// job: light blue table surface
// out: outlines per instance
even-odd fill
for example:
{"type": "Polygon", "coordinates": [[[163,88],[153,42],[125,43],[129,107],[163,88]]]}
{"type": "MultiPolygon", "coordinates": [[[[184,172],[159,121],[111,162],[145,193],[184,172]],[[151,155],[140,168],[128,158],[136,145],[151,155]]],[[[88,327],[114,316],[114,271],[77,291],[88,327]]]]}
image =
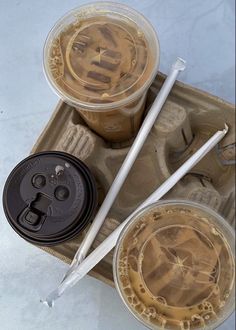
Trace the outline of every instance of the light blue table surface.
{"type": "MultiPolygon", "coordinates": [[[[27,243],[16,235],[7,223],[1,207],[0,212],[0,329],[7,330],[55,329],[84,330],[145,330],[127,311],[115,290],[96,280],[87,276],[55,304],[54,309],[48,309],[39,302],[61,279],[67,268],[62,262],[27,243]]],[[[66,12],[82,3],[80,0],[57,1],[53,0],[32,1],[28,0],[0,0],[0,185],[1,191],[7,175],[18,162],[29,154],[31,148],[50,117],[58,99],[48,86],[43,74],[42,65],[42,49],[48,32],[56,20],[66,12]]],[[[124,2],[132,6],[149,18],[158,32],[161,45],[161,59],[160,70],[166,74],[175,57],[180,56],[187,60],[188,64],[187,70],[180,76],[180,80],[207,91],[234,103],[235,97],[234,65],[235,61],[235,35],[234,0],[141,0],[137,1],[129,0],[124,2]]],[[[219,328],[223,330],[234,329],[234,315],[219,328]]]]}

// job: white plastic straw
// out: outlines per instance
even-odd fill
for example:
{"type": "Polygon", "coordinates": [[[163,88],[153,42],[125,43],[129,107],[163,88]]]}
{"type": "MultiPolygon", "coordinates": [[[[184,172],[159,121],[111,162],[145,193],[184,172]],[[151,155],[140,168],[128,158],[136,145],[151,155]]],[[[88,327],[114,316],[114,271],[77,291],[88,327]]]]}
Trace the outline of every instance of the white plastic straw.
{"type": "Polygon", "coordinates": [[[169,75],[166,79],[154,102],[145,119],[126,157],[113,182],[107,194],[84,239],[77,251],[71,264],[63,280],[68,276],[79,263],[85,258],[109,211],[121,188],[127,176],[139,153],[150,131],[168,96],[179,73],[185,69],[186,65],[184,60],[178,57],[176,61],[173,65],[169,75]]]}
{"type": "Polygon", "coordinates": [[[47,306],[52,307],[55,300],[61,296],[67,288],[74,286],[77,282],[81,279],[114,248],[118,239],[120,234],[124,227],[134,215],[138,211],[143,208],[157,201],[163,197],[182,177],[186,175],[188,171],[192,168],[225,136],[228,130],[228,126],[225,123],[225,129],[218,131],[192,156],[173,174],[155,191],[119,226],[80,264],[74,268],[73,272],[62,282],[56,290],[55,290],[43,301],[47,306]]]}

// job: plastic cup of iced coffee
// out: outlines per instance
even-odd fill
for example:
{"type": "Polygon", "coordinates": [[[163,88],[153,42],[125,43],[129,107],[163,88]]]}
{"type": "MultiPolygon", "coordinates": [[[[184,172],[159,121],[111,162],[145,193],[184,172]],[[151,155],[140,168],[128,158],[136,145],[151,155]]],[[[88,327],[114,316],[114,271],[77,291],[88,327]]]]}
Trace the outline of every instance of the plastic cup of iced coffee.
{"type": "Polygon", "coordinates": [[[141,322],[150,329],[188,330],[197,329],[214,329],[227,319],[233,311],[235,302],[234,281],[235,275],[234,234],[233,228],[217,213],[205,206],[188,201],[161,201],[145,208],[136,214],[125,227],[120,236],[115,250],[113,268],[116,287],[123,301],[131,313],[141,322]]]}
{"type": "Polygon", "coordinates": [[[144,115],[146,95],[149,87],[156,76],[159,64],[159,43],[156,32],[148,20],[141,14],[135,10],[125,5],[111,2],[96,2],[79,7],[73,10],[60,19],[51,30],[47,38],[44,49],[44,70],[48,81],[58,95],[67,103],[75,107],[90,128],[106,140],[113,142],[127,141],[135,137],[140,127],[144,115]]]}

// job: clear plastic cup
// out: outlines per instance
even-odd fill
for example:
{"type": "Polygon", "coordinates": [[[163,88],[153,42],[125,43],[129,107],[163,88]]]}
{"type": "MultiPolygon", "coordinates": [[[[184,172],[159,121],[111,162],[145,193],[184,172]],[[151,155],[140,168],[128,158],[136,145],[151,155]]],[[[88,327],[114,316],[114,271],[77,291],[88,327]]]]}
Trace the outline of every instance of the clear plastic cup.
{"type": "Polygon", "coordinates": [[[105,139],[114,142],[127,141],[136,135],[140,127],[144,111],[147,91],[150,85],[156,76],[159,64],[159,42],[155,30],[147,19],[135,10],[125,5],[111,2],[96,2],[79,7],[71,11],[58,21],[48,35],[44,49],[44,69],[47,79],[54,90],[64,101],[77,109],[89,127],[105,139]]]}
{"type": "Polygon", "coordinates": [[[114,279],[116,287],[123,301],[131,313],[146,326],[151,329],[168,329],[172,330],[187,329],[214,329],[222,323],[234,311],[235,299],[234,282],[235,276],[234,231],[222,217],[208,207],[189,201],[175,200],[171,201],[161,201],[151,205],[136,213],[121,233],[116,247],[113,262],[114,279]]]}

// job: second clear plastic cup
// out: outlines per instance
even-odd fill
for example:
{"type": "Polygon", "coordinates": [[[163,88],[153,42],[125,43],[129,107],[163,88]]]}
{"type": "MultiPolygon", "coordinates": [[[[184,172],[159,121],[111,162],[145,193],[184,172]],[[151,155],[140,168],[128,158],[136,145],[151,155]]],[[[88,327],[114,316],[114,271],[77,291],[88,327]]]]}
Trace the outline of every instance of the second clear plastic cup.
{"type": "Polygon", "coordinates": [[[222,323],[234,310],[235,296],[234,288],[235,270],[234,241],[234,231],[221,216],[207,207],[193,202],[173,200],[174,201],[161,201],[147,207],[136,213],[120,234],[113,259],[114,279],[118,291],[125,304],[133,315],[150,329],[168,329],[172,330],[189,329],[214,329],[222,323]]]}
{"type": "Polygon", "coordinates": [[[126,141],[134,137],[138,132],[143,116],[147,91],[150,85],[156,76],[159,64],[159,42],[155,30],[145,17],[133,9],[123,4],[108,2],[99,2],[86,5],[73,10],[58,21],[49,34],[44,49],[44,66],[46,77],[56,93],[65,101],[77,109],[89,127],[105,139],[112,142],[119,142],[126,141]]]}

